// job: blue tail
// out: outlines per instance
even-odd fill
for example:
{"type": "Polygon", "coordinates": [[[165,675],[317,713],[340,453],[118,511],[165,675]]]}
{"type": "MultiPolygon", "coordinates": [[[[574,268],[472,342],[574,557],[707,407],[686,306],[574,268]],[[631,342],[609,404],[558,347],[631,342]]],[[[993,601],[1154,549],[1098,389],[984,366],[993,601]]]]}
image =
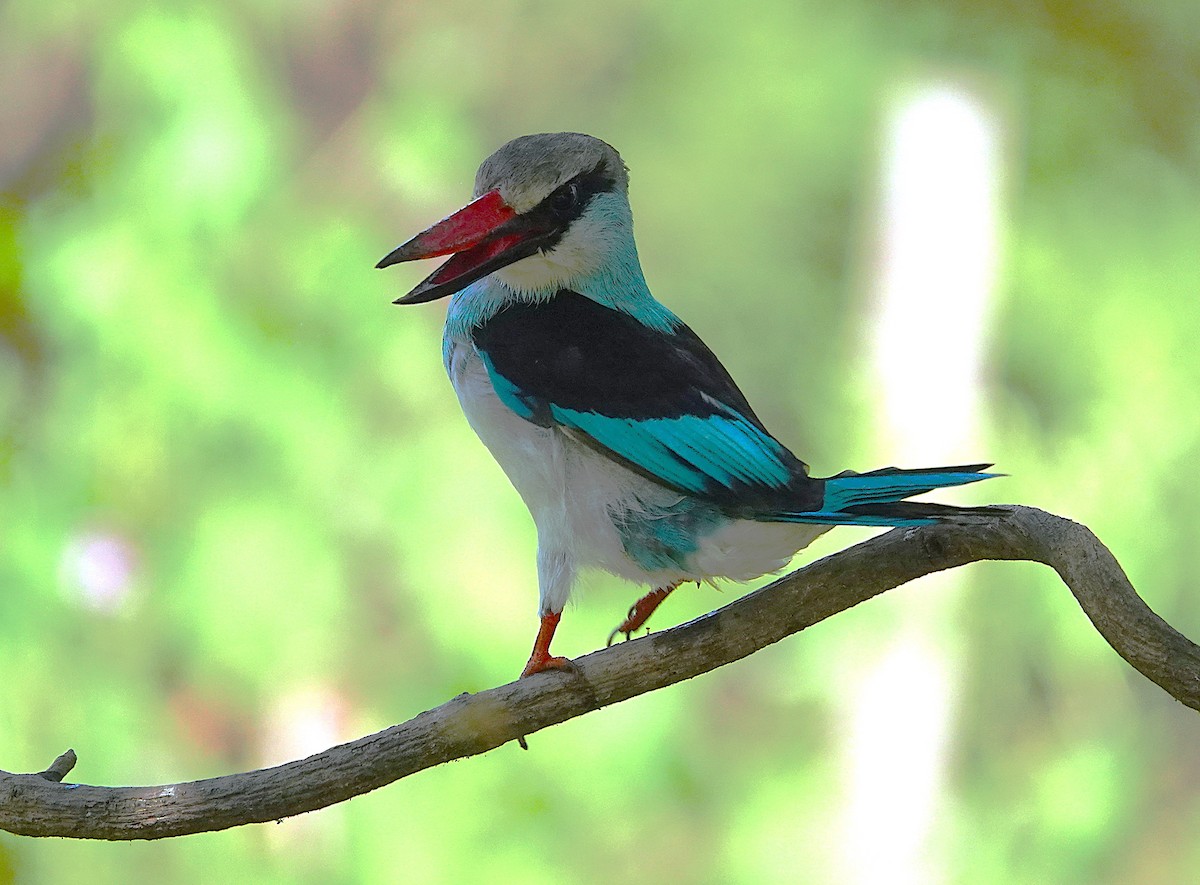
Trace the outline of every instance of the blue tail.
{"type": "Polygon", "coordinates": [[[1002,475],[982,472],[993,465],[980,464],[922,469],[902,469],[890,467],[860,474],[848,472],[824,479],[824,495],[820,510],[781,512],[765,517],[771,521],[868,526],[899,527],[921,526],[944,521],[959,521],[999,516],[1003,511],[992,507],[961,507],[903,500],[909,497],[939,488],[963,485],[1002,475]]]}

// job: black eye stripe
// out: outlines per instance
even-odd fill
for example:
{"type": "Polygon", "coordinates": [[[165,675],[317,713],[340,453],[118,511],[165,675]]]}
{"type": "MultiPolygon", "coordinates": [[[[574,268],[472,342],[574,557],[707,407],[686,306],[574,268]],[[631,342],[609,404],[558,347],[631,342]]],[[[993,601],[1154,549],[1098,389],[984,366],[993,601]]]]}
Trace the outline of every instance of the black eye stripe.
{"type": "Polygon", "coordinates": [[[580,216],[592,198],[599,194],[611,191],[615,185],[615,179],[608,171],[606,161],[602,160],[592,169],[579,174],[562,184],[526,214],[560,224],[565,226],[580,216]]]}
{"type": "Polygon", "coordinates": [[[579,200],[579,185],[577,181],[572,180],[556,189],[546,200],[552,211],[563,214],[571,212],[579,200]]]}
{"type": "Polygon", "coordinates": [[[583,214],[591,200],[599,194],[613,191],[617,181],[609,172],[605,161],[601,160],[594,168],[575,176],[562,184],[535,206],[518,217],[525,223],[547,232],[540,244],[539,251],[546,252],[553,249],[573,222],[583,214]],[[573,191],[574,199],[568,199],[573,191]]]}

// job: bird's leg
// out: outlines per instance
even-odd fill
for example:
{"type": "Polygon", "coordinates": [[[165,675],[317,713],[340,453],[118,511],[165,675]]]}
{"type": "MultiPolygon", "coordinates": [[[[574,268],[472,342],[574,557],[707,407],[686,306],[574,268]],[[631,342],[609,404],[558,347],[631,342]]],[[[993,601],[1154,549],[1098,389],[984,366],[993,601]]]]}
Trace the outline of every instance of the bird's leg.
{"type": "Polygon", "coordinates": [[[574,668],[573,663],[566,657],[551,656],[549,652],[549,646],[561,617],[561,612],[550,612],[542,615],[539,631],[529,660],[520,677],[524,678],[547,669],[564,669],[569,670],[574,668]]]}
{"type": "Polygon", "coordinates": [[[624,633],[627,640],[631,637],[632,633],[641,628],[664,599],[683,582],[677,582],[670,585],[652,590],[637,601],[629,610],[627,617],[609,636],[606,645],[610,647],[618,634],[624,633]]]}

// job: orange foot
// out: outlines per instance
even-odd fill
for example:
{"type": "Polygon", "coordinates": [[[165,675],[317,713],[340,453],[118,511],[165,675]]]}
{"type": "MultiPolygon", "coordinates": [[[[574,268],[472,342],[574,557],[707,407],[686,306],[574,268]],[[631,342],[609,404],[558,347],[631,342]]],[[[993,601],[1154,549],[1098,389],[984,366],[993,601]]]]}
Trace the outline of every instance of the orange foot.
{"type": "Polygon", "coordinates": [[[660,604],[681,582],[661,588],[654,589],[641,598],[631,607],[625,619],[609,636],[605,646],[611,646],[618,634],[625,634],[626,641],[631,637],[632,633],[641,628],[660,604]]]}
{"type": "Polygon", "coordinates": [[[521,674],[520,679],[548,669],[574,670],[575,666],[571,660],[565,657],[553,656],[549,654],[549,646],[561,616],[561,612],[542,614],[539,631],[529,660],[521,674]]]}
{"type": "Polygon", "coordinates": [[[535,653],[530,658],[522,672],[520,678],[524,678],[536,673],[551,669],[572,671],[576,669],[574,663],[568,658],[560,656],[539,655],[535,653]]]}

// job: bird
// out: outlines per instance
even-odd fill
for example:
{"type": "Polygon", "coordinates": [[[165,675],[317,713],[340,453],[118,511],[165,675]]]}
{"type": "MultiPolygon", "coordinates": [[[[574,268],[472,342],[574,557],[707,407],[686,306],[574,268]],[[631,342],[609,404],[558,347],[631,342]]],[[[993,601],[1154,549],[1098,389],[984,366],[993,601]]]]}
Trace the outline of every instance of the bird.
{"type": "Polygon", "coordinates": [[[522,679],[543,671],[575,669],[570,659],[551,654],[550,644],[581,570],[600,569],[647,588],[607,640],[632,637],[673,590],[686,582],[747,581],[782,570],[798,552],[834,525],[905,527],[991,518],[996,508],[954,506],[906,500],[914,495],[991,478],[990,463],[915,469],[886,468],[819,478],[766,428],[724,366],[698,336],[650,292],[637,254],[628,191],[628,168],[614,147],[591,135],[561,132],[527,135],[508,141],[481,163],[469,203],[388,253],[376,267],[442,256],[452,256],[394,304],[414,305],[450,296],[443,332],[443,362],[468,423],[495,458],[529,509],[537,531],[538,631],[522,679]]]}

